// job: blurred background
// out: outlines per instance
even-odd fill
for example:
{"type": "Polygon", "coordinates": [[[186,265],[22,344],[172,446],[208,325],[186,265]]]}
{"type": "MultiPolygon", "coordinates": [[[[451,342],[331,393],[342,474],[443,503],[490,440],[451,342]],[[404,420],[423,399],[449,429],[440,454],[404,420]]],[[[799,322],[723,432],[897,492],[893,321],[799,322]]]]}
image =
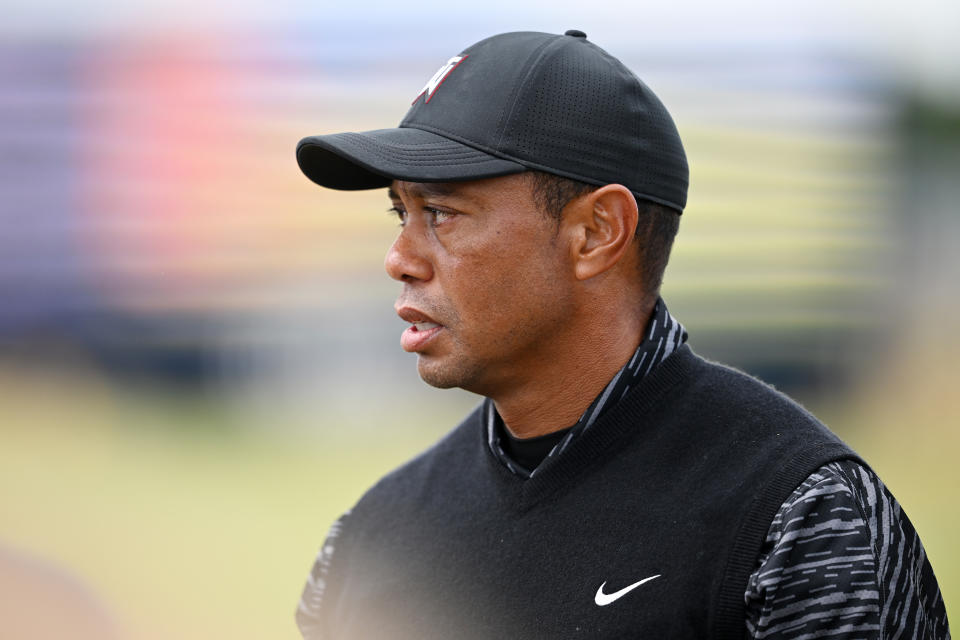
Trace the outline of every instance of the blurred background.
{"type": "MultiPolygon", "coordinates": [[[[31,624],[53,626],[87,614],[125,638],[297,638],[292,616],[305,578],[328,525],[380,476],[448,430],[479,399],[464,392],[432,390],[417,379],[414,360],[398,348],[402,324],[391,311],[398,288],[382,272],[382,258],[396,231],[384,192],[340,193],[319,189],[298,172],[294,144],[305,135],[395,126],[424,82],[451,56],[482,37],[503,31],[579,29],[629,66],[657,92],[677,121],[691,164],[691,194],[663,292],[672,312],[688,327],[695,350],[763,377],[800,399],[868,458],[903,505],[924,541],[954,619],[960,610],[958,393],[960,238],[960,4],[944,2],[887,3],[678,1],[667,8],[594,0],[586,10],[549,2],[485,2],[483,8],[445,2],[234,3],[14,0],[0,24],[0,559],[40,578],[31,592],[21,580],[0,580],[2,620],[37,609],[31,624]]],[[[42,637],[35,628],[0,637],[42,637]]]]}

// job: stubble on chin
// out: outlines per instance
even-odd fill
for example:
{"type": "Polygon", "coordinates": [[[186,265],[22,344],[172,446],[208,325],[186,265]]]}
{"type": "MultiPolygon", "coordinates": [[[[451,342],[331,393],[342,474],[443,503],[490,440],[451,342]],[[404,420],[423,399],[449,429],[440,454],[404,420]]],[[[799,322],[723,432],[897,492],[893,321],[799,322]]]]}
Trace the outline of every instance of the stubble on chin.
{"type": "Polygon", "coordinates": [[[418,372],[421,378],[426,384],[440,389],[461,388],[469,390],[478,377],[476,368],[463,360],[448,362],[442,362],[428,356],[418,355],[418,372]]]}

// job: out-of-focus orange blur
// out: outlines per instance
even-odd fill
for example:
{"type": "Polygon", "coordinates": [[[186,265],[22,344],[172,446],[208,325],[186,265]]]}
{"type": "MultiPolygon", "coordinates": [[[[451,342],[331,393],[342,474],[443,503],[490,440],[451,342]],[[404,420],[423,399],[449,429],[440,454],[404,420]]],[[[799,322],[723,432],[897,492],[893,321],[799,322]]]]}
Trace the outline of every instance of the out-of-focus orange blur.
{"type": "Polygon", "coordinates": [[[464,392],[432,390],[417,379],[414,362],[398,348],[401,325],[390,308],[397,290],[382,271],[382,257],[395,232],[383,192],[340,193],[321,189],[301,175],[294,160],[295,143],[304,135],[395,126],[423,83],[440,64],[475,40],[501,31],[582,29],[650,84],[675,116],[691,163],[691,189],[663,294],[699,352],[755,373],[800,398],[865,456],[898,497],[922,536],[951,614],[960,602],[960,558],[951,535],[960,526],[956,376],[960,354],[957,240],[960,236],[960,79],[957,67],[959,10],[930,1],[904,18],[894,5],[871,5],[869,15],[821,1],[798,7],[690,2],[681,7],[624,13],[614,2],[592,2],[590,14],[537,2],[477,14],[468,5],[374,3],[337,9],[296,3],[284,7],[87,3],[56,2],[13,7],[0,29],[0,542],[0,563],[36,577],[33,603],[57,623],[84,612],[127,638],[296,637],[292,616],[304,578],[327,527],[375,479],[448,429],[477,399],[464,392]]]}

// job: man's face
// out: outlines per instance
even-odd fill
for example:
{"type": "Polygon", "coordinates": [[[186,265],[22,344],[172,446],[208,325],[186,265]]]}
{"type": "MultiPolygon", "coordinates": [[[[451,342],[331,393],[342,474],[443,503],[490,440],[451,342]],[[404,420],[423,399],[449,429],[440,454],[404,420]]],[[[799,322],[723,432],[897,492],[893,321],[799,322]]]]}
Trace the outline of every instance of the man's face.
{"type": "Polygon", "coordinates": [[[411,323],[400,339],[404,349],[418,354],[418,370],[423,380],[436,387],[461,387],[487,396],[520,384],[550,362],[552,352],[561,347],[555,338],[572,308],[570,260],[558,238],[556,222],[537,209],[527,180],[522,174],[469,182],[435,184],[395,181],[389,192],[403,227],[384,260],[387,273],[404,285],[395,306],[400,317],[411,323]]]}

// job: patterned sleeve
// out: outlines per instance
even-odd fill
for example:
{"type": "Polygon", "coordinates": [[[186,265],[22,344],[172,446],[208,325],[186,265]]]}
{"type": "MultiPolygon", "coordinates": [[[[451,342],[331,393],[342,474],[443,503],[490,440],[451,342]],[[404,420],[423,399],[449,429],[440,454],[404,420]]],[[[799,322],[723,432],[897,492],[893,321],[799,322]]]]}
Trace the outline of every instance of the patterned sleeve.
{"type": "Polygon", "coordinates": [[[319,551],[303,590],[296,612],[296,623],[304,640],[322,640],[326,638],[321,608],[325,591],[327,590],[329,569],[343,529],[350,512],[347,512],[334,523],[329,530],[324,543],[319,551]]]}
{"type": "Polygon", "coordinates": [[[892,638],[950,640],[944,603],[919,537],[894,497],[871,471],[853,461],[841,461],[819,468],[789,496],[772,521],[757,567],[749,580],[745,596],[747,637],[756,640],[811,640],[818,637],[834,640],[887,640],[892,638]]]}

